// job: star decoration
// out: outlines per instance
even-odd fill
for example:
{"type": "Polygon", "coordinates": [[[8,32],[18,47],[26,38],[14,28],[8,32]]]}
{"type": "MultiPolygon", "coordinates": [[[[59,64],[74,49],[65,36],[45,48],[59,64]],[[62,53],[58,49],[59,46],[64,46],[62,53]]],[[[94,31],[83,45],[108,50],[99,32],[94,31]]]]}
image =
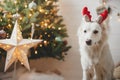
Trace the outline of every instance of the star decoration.
{"type": "Polygon", "coordinates": [[[29,49],[34,46],[41,42],[43,40],[28,39],[23,39],[22,34],[19,28],[19,26],[17,21],[17,19],[12,33],[10,39],[6,39],[0,40],[0,47],[7,51],[7,55],[6,60],[4,72],[5,71],[16,61],[18,60],[22,63],[20,64],[23,64],[29,71],[30,69],[27,56],[29,49]]]}

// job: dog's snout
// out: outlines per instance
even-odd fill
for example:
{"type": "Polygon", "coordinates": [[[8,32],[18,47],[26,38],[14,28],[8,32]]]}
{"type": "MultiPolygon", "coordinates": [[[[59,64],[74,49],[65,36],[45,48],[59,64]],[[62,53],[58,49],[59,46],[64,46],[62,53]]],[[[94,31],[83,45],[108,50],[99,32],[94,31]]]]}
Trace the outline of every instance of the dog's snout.
{"type": "Polygon", "coordinates": [[[86,43],[87,45],[91,45],[92,44],[92,40],[87,40],[86,43]]]}

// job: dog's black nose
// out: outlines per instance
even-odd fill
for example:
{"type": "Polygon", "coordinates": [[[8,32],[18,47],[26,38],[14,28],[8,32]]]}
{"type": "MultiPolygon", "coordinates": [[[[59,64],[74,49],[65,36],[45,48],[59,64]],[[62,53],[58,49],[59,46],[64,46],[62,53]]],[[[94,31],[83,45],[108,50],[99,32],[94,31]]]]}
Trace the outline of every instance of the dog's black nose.
{"type": "Polygon", "coordinates": [[[87,40],[86,43],[87,45],[91,45],[92,44],[92,40],[87,40]]]}

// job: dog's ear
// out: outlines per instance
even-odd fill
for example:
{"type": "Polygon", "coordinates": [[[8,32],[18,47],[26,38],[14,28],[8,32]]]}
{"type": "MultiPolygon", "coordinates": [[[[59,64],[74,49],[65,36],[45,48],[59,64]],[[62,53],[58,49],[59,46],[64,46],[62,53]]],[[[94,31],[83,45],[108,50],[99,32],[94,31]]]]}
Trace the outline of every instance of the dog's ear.
{"type": "Polygon", "coordinates": [[[103,10],[105,11],[99,15],[96,21],[96,22],[100,24],[106,19],[108,15],[108,11],[107,10],[103,10]]]}
{"type": "Polygon", "coordinates": [[[84,19],[86,22],[90,22],[91,21],[91,17],[92,17],[90,14],[90,10],[89,12],[87,7],[84,7],[82,11],[82,15],[84,16],[84,19]]]}

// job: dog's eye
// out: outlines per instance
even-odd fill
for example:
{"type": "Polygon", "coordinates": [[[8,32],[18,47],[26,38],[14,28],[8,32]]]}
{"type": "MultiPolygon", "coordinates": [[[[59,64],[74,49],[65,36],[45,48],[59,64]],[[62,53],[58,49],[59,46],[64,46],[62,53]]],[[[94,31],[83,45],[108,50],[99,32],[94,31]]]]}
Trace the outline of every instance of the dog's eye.
{"type": "Polygon", "coordinates": [[[99,32],[96,30],[92,32],[95,34],[97,34],[99,32]]]}
{"type": "Polygon", "coordinates": [[[88,31],[84,30],[84,34],[85,33],[88,31]]]}

